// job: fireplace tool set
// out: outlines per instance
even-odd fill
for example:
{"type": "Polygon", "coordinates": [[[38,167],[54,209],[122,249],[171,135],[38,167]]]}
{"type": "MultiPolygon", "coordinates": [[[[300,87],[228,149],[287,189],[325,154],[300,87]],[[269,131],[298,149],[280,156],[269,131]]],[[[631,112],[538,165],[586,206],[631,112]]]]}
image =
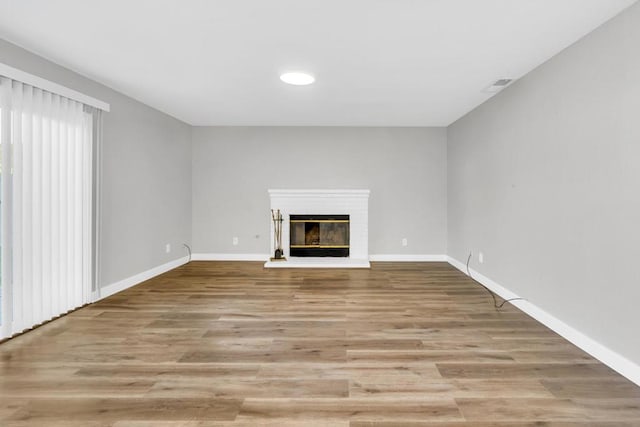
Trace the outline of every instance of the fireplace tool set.
{"type": "Polygon", "coordinates": [[[283,217],[279,209],[276,210],[272,209],[271,211],[272,219],[274,227],[274,237],[275,251],[274,256],[270,261],[281,260],[285,260],[282,247],[282,227],[283,217]]]}

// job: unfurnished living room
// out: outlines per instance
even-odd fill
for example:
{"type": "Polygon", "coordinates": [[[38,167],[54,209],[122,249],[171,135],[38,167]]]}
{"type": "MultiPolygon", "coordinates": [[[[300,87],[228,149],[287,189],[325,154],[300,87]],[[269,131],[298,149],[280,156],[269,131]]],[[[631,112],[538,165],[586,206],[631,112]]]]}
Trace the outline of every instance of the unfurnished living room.
{"type": "Polygon", "coordinates": [[[640,3],[631,0],[0,0],[0,427],[167,427],[312,426],[361,427],[640,426],[640,3]]]}

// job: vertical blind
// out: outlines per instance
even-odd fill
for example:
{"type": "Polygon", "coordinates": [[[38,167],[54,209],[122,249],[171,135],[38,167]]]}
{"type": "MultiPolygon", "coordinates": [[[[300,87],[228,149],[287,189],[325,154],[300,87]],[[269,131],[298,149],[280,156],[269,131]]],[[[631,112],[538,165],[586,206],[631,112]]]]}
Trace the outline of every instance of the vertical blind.
{"type": "Polygon", "coordinates": [[[93,116],[82,103],[11,79],[0,76],[0,161],[1,282],[1,336],[8,337],[89,302],[91,297],[93,242],[92,235],[93,143],[93,116]]]}

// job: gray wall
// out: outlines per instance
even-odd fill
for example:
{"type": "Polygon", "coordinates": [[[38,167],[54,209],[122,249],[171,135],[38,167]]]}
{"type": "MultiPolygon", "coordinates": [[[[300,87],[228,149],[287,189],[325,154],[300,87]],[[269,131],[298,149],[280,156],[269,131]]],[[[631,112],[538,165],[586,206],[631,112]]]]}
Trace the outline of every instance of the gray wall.
{"type": "Polygon", "coordinates": [[[442,128],[401,128],[227,127],[195,127],[193,133],[193,250],[200,253],[269,253],[270,204],[267,190],[286,188],[370,189],[369,214],[369,253],[374,254],[446,254],[446,130],[442,128]],[[232,246],[233,236],[239,237],[239,246],[232,246]],[[401,247],[402,237],[408,238],[408,247],[401,247]]]}
{"type": "Polygon", "coordinates": [[[191,234],[191,177],[190,126],[108,88],[0,39],[0,62],[63,85],[102,100],[111,104],[111,112],[104,114],[103,176],[101,267],[100,285],[105,286],[186,255],[186,251],[181,247],[183,242],[189,242],[191,234]],[[166,255],[164,247],[166,243],[172,244],[172,252],[166,255]]]}
{"type": "Polygon", "coordinates": [[[448,128],[448,254],[463,262],[471,249],[475,254],[472,267],[594,339],[640,364],[640,342],[637,329],[640,294],[640,122],[640,4],[637,4],[560,54],[448,128]],[[484,264],[478,264],[477,251],[484,252],[484,264]]]}

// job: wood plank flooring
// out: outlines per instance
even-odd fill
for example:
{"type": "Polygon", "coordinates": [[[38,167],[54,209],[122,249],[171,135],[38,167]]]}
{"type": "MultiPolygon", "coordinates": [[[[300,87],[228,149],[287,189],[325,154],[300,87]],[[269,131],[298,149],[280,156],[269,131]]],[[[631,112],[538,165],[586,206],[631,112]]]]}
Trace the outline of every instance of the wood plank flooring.
{"type": "Polygon", "coordinates": [[[496,312],[487,293],[447,263],[373,263],[371,270],[264,270],[261,263],[235,262],[193,262],[87,307],[0,345],[0,426],[130,427],[333,426],[351,427],[568,426],[640,426],[640,388],[508,304],[496,312]]]}

